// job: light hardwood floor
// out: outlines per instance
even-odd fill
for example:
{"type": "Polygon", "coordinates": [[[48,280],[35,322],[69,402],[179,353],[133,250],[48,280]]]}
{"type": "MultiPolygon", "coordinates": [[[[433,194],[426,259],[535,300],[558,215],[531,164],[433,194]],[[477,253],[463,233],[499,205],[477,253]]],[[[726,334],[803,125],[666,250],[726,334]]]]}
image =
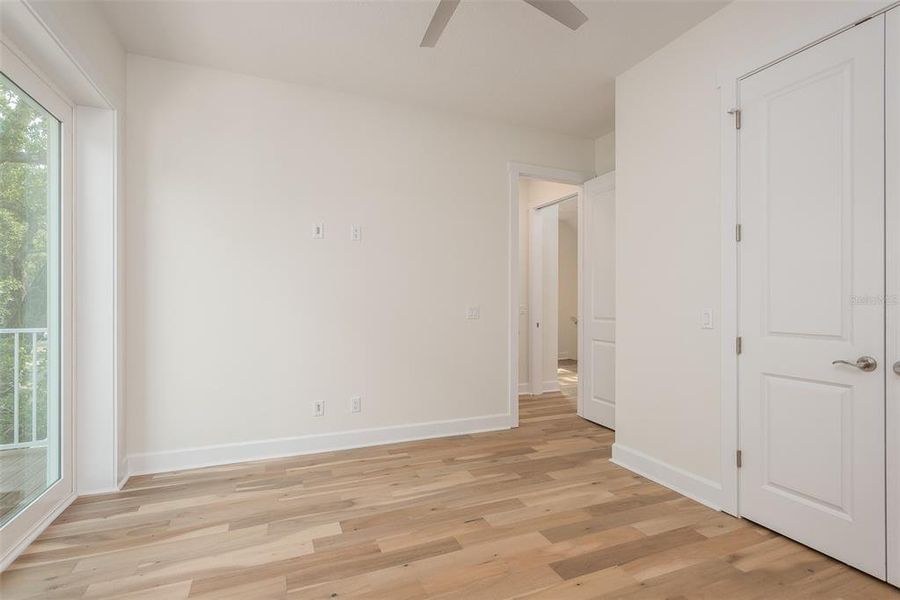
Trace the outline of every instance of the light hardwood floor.
{"type": "Polygon", "coordinates": [[[133,478],[122,493],[78,499],[2,576],[0,595],[5,600],[24,598],[235,599],[334,599],[357,598],[412,600],[429,598],[504,599],[670,598],[674,599],[897,598],[897,590],[762,528],[709,509],[608,462],[614,433],[575,417],[572,398],[557,394],[521,400],[521,427],[513,430],[133,478]]]}

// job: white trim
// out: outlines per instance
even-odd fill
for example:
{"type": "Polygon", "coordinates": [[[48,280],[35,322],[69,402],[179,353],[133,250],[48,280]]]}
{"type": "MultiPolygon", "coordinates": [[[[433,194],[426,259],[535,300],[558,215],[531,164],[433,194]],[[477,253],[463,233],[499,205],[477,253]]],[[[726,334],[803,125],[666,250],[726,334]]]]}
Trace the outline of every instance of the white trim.
{"type": "Polygon", "coordinates": [[[520,382],[518,385],[518,395],[530,395],[531,387],[529,382],[520,382]]]}
{"type": "MultiPolygon", "coordinates": [[[[885,352],[885,372],[888,379],[886,387],[886,534],[887,538],[886,559],[887,581],[900,588],[900,380],[892,371],[892,366],[900,357],[900,309],[895,302],[885,302],[885,352]]],[[[885,16],[885,165],[896,165],[900,157],[900,63],[900,9],[894,9],[885,16]]],[[[896,299],[900,293],[900,277],[898,273],[900,262],[900,175],[896,169],[885,169],[885,217],[886,267],[885,296],[889,299],[896,299]]]]}
{"type": "Polygon", "coordinates": [[[198,447],[130,455],[129,460],[130,475],[139,475],[284,457],[444,437],[508,429],[515,426],[510,414],[503,414],[470,418],[330,433],[198,447]]]}
{"type": "MultiPolygon", "coordinates": [[[[510,427],[519,427],[519,375],[518,371],[519,337],[518,325],[519,313],[519,275],[518,271],[519,249],[518,239],[519,233],[519,197],[518,188],[520,175],[575,185],[580,185],[594,177],[592,173],[581,172],[540,166],[516,162],[508,162],[509,186],[509,234],[508,296],[509,300],[508,335],[508,391],[510,427]]],[[[579,292],[578,319],[578,340],[582,339],[583,320],[581,316],[581,293],[579,292]]],[[[579,224],[581,222],[583,193],[579,192],[578,199],[579,224]]],[[[581,273],[581,261],[583,236],[579,235],[579,273],[581,273]]],[[[581,378],[579,378],[578,393],[578,402],[581,406],[581,378]]],[[[583,278],[579,277],[579,287],[583,278]]]]}
{"type": "Polygon", "coordinates": [[[542,382],[542,393],[559,392],[560,390],[558,379],[554,379],[542,382]]]}
{"type": "Polygon", "coordinates": [[[720,484],[654,458],[636,450],[626,447],[619,443],[614,443],[612,447],[612,455],[611,462],[664,486],[715,510],[722,510],[722,498],[723,490],[720,484]]]}
{"type": "Polygon", "coordinates": [[[721,134],[720,143],[722,180],[721,185],[722,204],[721,217],[721,336],[720,340],[721,356],[721,384],[720,434],[721,454],[720,458],[722,487],[721,503],[723,511],[739,517],[739,478],[735,460],[736,452],[739,446],[738,397],[738,358],[734,348],[739,331],[737,306],[738,292],[738,245],[736,241],[737,208],[737,163],[738,131],[734,126],[733,115],[728,114],[728,110],[737,105],[737,77],[720,86],[720,104],[721,134]]]}
{"type": "Polygon", "coordinates": [[[125,486],[129,480],[131,475],[130,472],[130,460],[126,457],[121,466],[122,476],[117,483],[118,490],[121,491],[125,486]]]}
{"type": "Polygon", "coordinates": [[[73,492],[64,497],[56,506],[41,519],[35,523],[23,537],[13,546],[9,550],[4,556],[0,557],[0,574],[12,564],[12,563],[58,516],[76,500],[78,496],[73,492]]]}

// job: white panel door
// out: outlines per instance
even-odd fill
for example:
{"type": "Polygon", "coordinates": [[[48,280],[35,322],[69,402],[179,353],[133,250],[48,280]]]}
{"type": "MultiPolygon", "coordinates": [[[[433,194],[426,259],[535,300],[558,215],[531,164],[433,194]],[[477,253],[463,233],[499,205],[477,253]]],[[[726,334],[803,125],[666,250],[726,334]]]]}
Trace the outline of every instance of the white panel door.
{"type": "Polygon", "coordinates": [[[740,512],[744,516],[880,578],[885,576],[884,313],[884,17],[875,18],[742,80],[738,91],[741,106],[739,216],[742,229],[740,256],[740,332],[743,348],[739,360],[740,447],[744,464],[740,470],[740,512]],[[866,356],[877,362],[875,370],[861,370],[866,356]]]}
{"type": "Polygon", "coordinates": [[[886,165],[894,165],[886,171],[886,207],[887,225],[886,284],[887,354],[885,363],[887,379],[887,478],[888,494],[887,527],[888,553],[887,576],[889,582],[900,588],[900,373],[894,370],[895,363],[900,370],[900,167],[900,106],[900,9],[893,9],[886,14],[886,112],[886,165]]]}
{"type": "Polygon", "coordinates": [[[582,291],[583,295],[582,310],[584,341],[578,368],[582,389],[581,416],[611,429],[615,429],[615,173],[610,173],[584,183],[584,194],[582,246],[582,291]]]}

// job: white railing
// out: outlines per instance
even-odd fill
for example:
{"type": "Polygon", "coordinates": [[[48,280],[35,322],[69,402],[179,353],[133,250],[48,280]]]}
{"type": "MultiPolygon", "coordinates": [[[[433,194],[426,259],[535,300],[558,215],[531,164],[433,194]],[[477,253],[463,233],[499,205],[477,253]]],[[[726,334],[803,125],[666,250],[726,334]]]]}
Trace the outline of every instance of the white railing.
{"type": "Polygon", "coordinates": [[[12,343],[12,372],[5,368],[8,363],[0,356],[0,402],[7,401],[3,406],[7,406],[10,398],[12,402],[11,435],[7,428],[9,421],[8,413],[2,416],[3,431],[0,431],[0,450],[47,445],[46,427],[42,433],[38,429],[38,412],[39,400],[46,407],[46,397],[39,397],[38,383],[41,376],[46,377],[46,354],[47,328],[18,328],[16,329],[0,329],[0,353],[8,352],[9,339],[12,343]],[[21,428],[23,417],[22,396],[23,392],[29,395],[29,402],[24,406],[24,411],[30,414],[30,431],[22,433],[21,428]],[[30,348],[22,353],[22,341],[30,339],[30,348]],[[2,381],[11,375],[11,381],[2,381]],[[8,387],[11,383],[11,395],[8,387]]]}

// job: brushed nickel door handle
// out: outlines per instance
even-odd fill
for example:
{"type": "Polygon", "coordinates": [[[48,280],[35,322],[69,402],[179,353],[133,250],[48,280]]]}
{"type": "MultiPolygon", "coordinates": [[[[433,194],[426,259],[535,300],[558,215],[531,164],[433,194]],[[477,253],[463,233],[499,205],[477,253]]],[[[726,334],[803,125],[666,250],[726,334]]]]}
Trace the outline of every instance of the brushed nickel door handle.
{"type": "MultiPolygon", "coordinates": [[[[860,357],[854,362],[843,360],[836,360],[832,362],[833,365],[842,364],[852,366],[866,372],[874,371],[877,367],[877,363],[876,359],[870,356],[865,355],[860,357]]],[[[898,368],[898,364],[895,364],[894,368],[896,373],[898,368]]]]}
{"type": "Polygon", "coordinates": [[[900,375],[900,361],[898,361],[894,363],[892,368],[894,373],[900,375]]]}

